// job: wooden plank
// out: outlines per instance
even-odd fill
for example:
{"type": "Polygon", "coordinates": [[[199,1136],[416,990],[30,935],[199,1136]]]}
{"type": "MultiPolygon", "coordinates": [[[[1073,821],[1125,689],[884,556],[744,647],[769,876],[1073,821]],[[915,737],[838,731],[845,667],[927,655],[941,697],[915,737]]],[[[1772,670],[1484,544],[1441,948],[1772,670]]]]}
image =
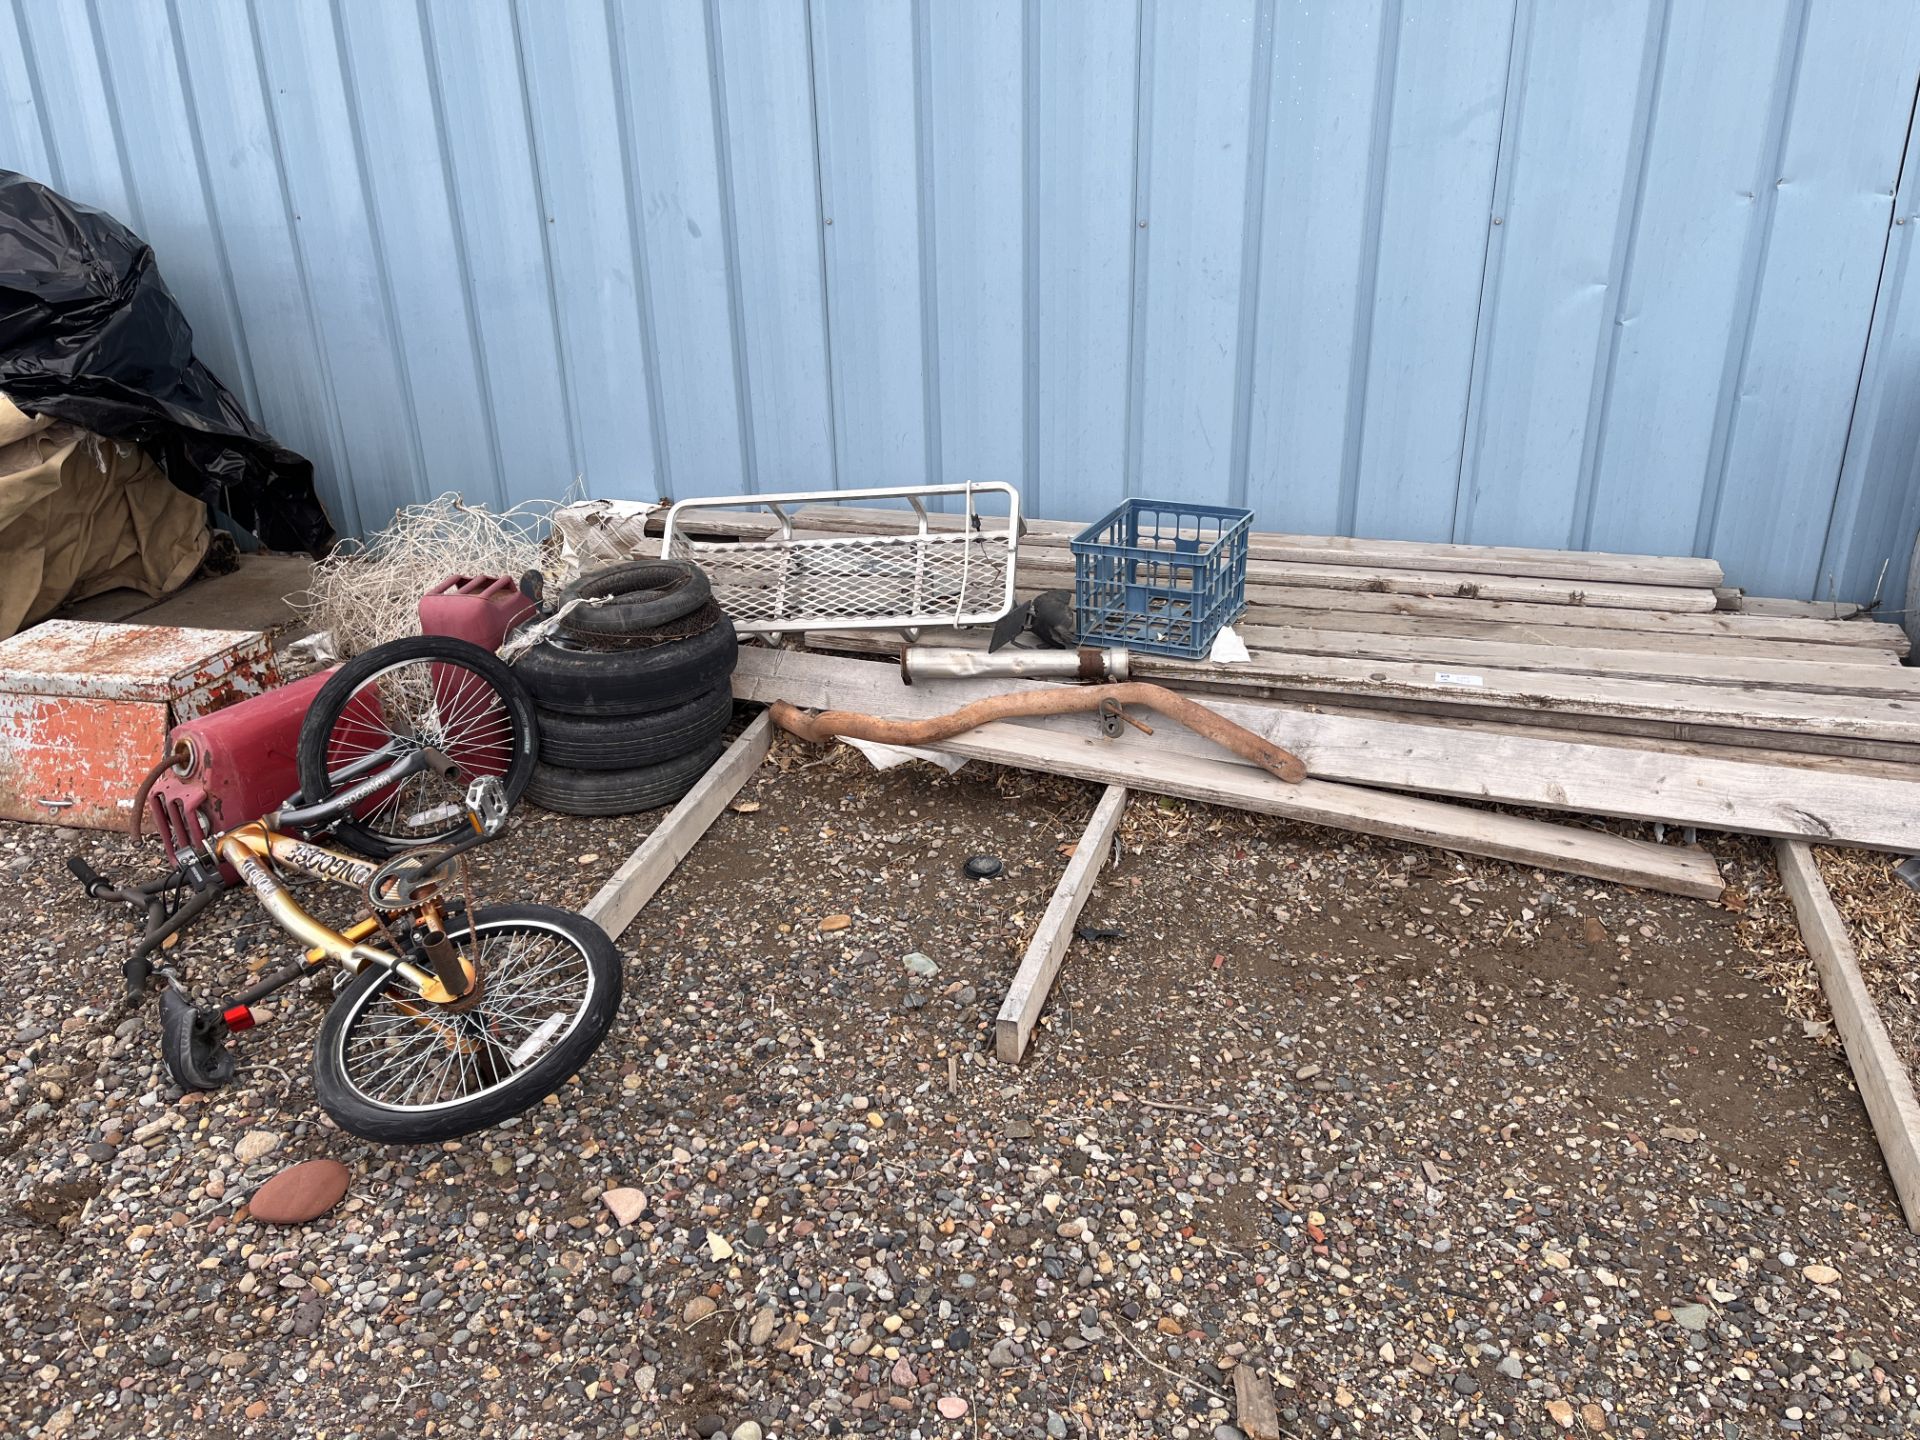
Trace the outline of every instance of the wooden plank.
{"type": "MultiPolygon", "coordinates": [[[[1646,652],[1670,656],[1786,660],[1883,668],[1899,666],[1899,657],[1890,649],[1801,640],[1751,638],[1741,635],[1626,629],[1481,619],[1470,605],[1453,605],[1453,613],[1440,617],[1352,611],[1341,608],[1314,609],[1251,603],[1237,626],[1291,627],[1358,635],[1392,635],[1436,639],[1466,639],[1539,646],[1586,647],[1606,651],[1646,652]]],[[[1023,600],[1038,591],[1022,584],[1017,592],[1023,600]]]]}
{"type": "Polygon", "coordinates": [[[1774,847],[1779,870],[1830,1004],[1835,1023],[1910,1229],[1920,1234],[1920,1100],[1916,1099],[1911,1077],[1895,1048],[1861,975],[1851,941],[1807,843],[1780,839],[1774,847]]]}
{"type": "MultiPolygon", "coordinates": [[[[1307,535],[1254,531],[1249,537],[1249,555],[1257,559],[1451,571],[1483,574],[1712,589],[1724,582],[1723,570],[1716,560],[1695,557],[1647,556],[1534,548],[1307,535]]],[[[806,507],[801,514],[813,528],[847,530],[911,527],[914,517],[901,511],[829,504],[806,507]]],[[[1039,542],[1064,544],[1087,528],[1082,523],[1028,517],[1025,521],[1027,533],[1039,542]]],[[[960,516],[938,516],[933,521],[935,528],[958,528],[960,516]]]]}
{"type": "Polygon", "coordinates": [[[1095,808],[1027,948],[996,1018],[996,1053],[1001,1061],[1015,1064],[1022,1058],[1073,936],[1074,925],[1108,856],[1128,796],[1125,786],[1109,784],[1095,808]]]}
{"type": "Polygon", "coordinates": [[[1297,626],[1274,626],[1249,620],[1236,627],[1249,648],[1290,654],[1416,661],[1475,670],[1483,668],[1665,680],[1683,683],[1754,686],[1829,694],[1836,692],[1909,699],[1920,698],[1920,672],[1895,663],[1867,665],[1735,656],[1721,652],[1678,655],[1564,643],[1526,643],[1431,635],[1412,636],[1324,630],[1297,626]]]}
{"type": "MultiPolygon", "coordinates": [[[[1306,586],[1333,590],[1557,605],[1576,608],[1706,614],[1717,609],[1713,590],[1706,589],[1544,579],[1396,568],[1249,559],[1247,566],[1247,584],[1306,586]]],[[[1019,568],[1022,575],[1055,577],[1056,583],[1066,583],[1073,572],[1072,558],[1066,550],[1027,542],[1019,547],[1019,568]]]]}
{"type": "Polygon", "coordinates": [[[582,912],[617,939],[758,768],[768,752],[772,735],[771,720],[764,712],[753,720],[712,766],[590,900],[582,912]]]}
{"type": "MultiPolygon", "coordinates": [[[[1304,587],[1249,584],[1245,593],[1250,606],[1275,606],[1332,613],[1419,616],[1445,620],[1468,618],[1547,626],[1569,626],[1627,632],[1798,641],[1825,645],[1883,649],[1902,656],[1911,644],[1900,626],[1861,620],[1841,621],[1719,612],[1676,613],[1597,609],[1453,597],[1405,596],[1304,587]]],[[[1032,576],[1024,566],[1018,575],[1021,588],[1057,588],[1058,577],[1032,576]]]]}
{"type": "MultiPolygon", "coordinates": [[[[1766,835],[1798,836],[1900,851],[1920,851],[1920,766],[1867,765],[1855,772],[1820,756],[1790,764],[1717,755],[1695,746],[1652,747],[1622,739],[1340,711],[1311,711],[1241,700],[1207,698],[1211,709],[1301,756],[1316,777],[1454,797],[1766,835]]],[[[854,709],[902,719],[942,714],[982,696],[1046,688],[1042,682],[1015,680],[947,681],[904,687],[894,666],[869,660],[749,647],[741,650],[734,678],[736,696],[765,704],[781,698],[804,707],[854,709]]],[[[1175,723],[1156,721],[1152,738],[1128,728],[1110,745],[1151,755],[1173,752],[1231,762],[1236,758],[1175,723]]],[[[1082,715],[1018,721],[1064,734],[1091,734],[1093,722],[1082,715]]]]}
{"type": "Polygon", "coordinates": [[[1810,601],[1742,595],[1739,608],[1742,613],[1779,618],[1801,618],[1828,622],[1848,619],[1863,613],[1863,607],[1857,603],[1840,601],[1810,601]]]}
{"type": "Polygon", "coordinates": [[[1309,824],[1478,855],[1701,899],[1718,899],[1724,887],[1716,862],[1702,848],[1669,846],[1497,812],[1470,809],[1440,801],[1310,779],[1293,786],[1255,768],[1175,753],[1150,753],[1114,746],[1096,735],[1073,736],[1035,727],[996,722],[926,748],[1018,768],[1032,769],[1261,813],[1309,824]]]}

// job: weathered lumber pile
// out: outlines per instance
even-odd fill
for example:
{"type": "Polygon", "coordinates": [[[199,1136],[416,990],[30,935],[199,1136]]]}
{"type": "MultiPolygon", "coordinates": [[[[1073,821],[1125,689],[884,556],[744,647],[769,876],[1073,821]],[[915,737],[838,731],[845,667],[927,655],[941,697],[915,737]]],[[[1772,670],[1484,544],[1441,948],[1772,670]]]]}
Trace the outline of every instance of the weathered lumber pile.
{"type": "MultiPolygon", "coordinates": [[[[1900,849],[1916,843],[1910,803],[1920,782],[1920,671],[1900,664],[1909,644],[1901,628],[1851,614],[1853,607],[1746,598],[1728,588],[1714,560],[1255,533],[1251,540],[1247,611],[1239,625],[1251,662],[1220,664],[1135,656],[1135,674],[1184,691],[1275,702],[1313,733],[1284,740],[1308,758],[1315,774],[1398,788],[1900,849]],[[1744,800],[1768,810],[1758,820],[1744,800]]],[[[1070,522],[1030,521],[1018,564],[1021,593],[1071,585],[1070,522]]],[[[916,522],[907,512],[817,506],[796,515],[797,534],[906,530],[916,522]]],[[[844,653],[890,652],[898,642],[889,632],[809,634],[810,647],[844,653]]],[[[776,526],[769,515],[702,518],[738,538],[757,538],[776,526]]],[[[983,632],[934,632],[921,643],[984,647],[983,632]]]]}
{"type": "MultiPolygon", "coordinates": [[[[1899,850],[1920,849],[1920,672],[1900,664],[1908,643],[1900,628],[1853,615],[1850,607],[1748,599],[1729,589],[1714,560],[1254,533],[1250,546],[1248,608],[1239,626],[1252,660],[1231,665],[1135,656],[1135,675],[1212,700],[1240,723],[1301,755],[1314,778],[1424,794],[1899,850]]],[[[924,714],[928,696],[947,709],[995,688],[984,682],[939,684],[916,698],[888,674],[846,691],[857,670],[832,681],[843,700],[784,676],[795,704],[864,706],[882,714],[924,714]]],[[[1070,522],[1030,521],[1018,564],[1022,593],[1071,584],[1070,522]]],[[[818,506],[795,515],[798,535],[908,529],[917,522],[906,512],[818,506]]],[[[1132,732],[1102,749],[1177,752],[1214,765],[1234,760],[1165,726],[1152,741],[1132,732]]],[[[845,654],[892,653],[899,640],[888,632],[809,633],[808,647],[845,654]]],[[[707,533],[757,539],[778,526],[770,515],[702,516],[707,533]]],[[[983,647],[983,632],[933,632],[920,643],[983,647]]],[[[1064,717],[1031,724],[1085,737],[1090,727],[1064,717]]],[[[748,690],[773,690],[749,673],[748,690]]]]}

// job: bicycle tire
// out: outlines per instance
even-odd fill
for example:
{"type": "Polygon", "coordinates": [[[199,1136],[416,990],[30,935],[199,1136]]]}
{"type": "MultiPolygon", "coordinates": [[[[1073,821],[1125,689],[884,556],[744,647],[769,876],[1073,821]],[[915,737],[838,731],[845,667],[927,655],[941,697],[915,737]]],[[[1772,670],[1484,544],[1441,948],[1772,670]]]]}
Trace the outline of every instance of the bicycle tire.
{"type": "MultiPolygon", "coordinates": [[[[448,692],[458,695],[458,709],[471,718],[476,701],[451,671],[460,671],[491,690],[500,702],[500,714],[480,710],[490,728],[483,747],[430,736],[426,743],[441,745],[464,773],[458,783],[492,773],[500,778],[509,806],[519,799],[532,775],[537,749],[537,724],[532,700],[512,670],[493,654],[469,642],[439,635],[404,638],[374,647],[343,664],[319,690],[301,726],[297,760],[303,799],[311,805],[334,794],[330,770],[340,763],[344,716],[347,726],[368,731],[367,716],[390,725],[362,689],[400,667],[426,662],[435,709],[448,692]]],[[[331,832],[343,845],[378,859],[418,846],[446,842],[468,832],[464,812],[453,816],[442,830],[422,834],[404,833],[376,822],[377,811],[337,821],[331,832]]]]}
{"type": "MultiPolygon", "coordinates": [[[[613,1022],[621,999],[623,967],[619,951],[600,926],[576,913],[534,904],[508,904],[481,909],[464,925],[450,926],[449,938],[462,948],[475,937],[514,931],[564,936],[584,961],[589,984],[571,1025],[548,1041],[543,1052],[510,1079],[464,1099],[417,1105],[388,1104],[368,1094],[349,1072],[348,1048],[356,1024],[391,985],[387,972],[368,967],[329,1006],[315,1041],[314,1078],[318,1102],[342,1129],[362,1138],[389,1144],[438,1143],[490,1127],[536,1106],[579,1071],[600,1045],[613,1022]]],[[[491,1012],[483,1005],[453,1019],[499,1029],[508,1023],[491,1012]]],[[[428,1046],[445,1048],[445,1040],[428,1037],[428,1046]]],[[[437,1022],[431,1010],[419,1022],[437,1022]]],[[[515,1035],[493,1036],[496,1045],[515,1035]]],[[[482,963],[483,983],[489,968],[482,963]]]]}
{"type": "Polygon", "coordinates": [[[646,560],[602,568],[583,576],[565,589],[556,608],[575,598],[604,599],[602,604],[581,606],[559,621],[561,631],[586,638],[621,637],[643,634],[691,615],[709,600],[712,591],[706,573],[690,561],[646,560]]]}
{"type": "Polygon", "coordinates": [[[584,717],[536,708],[540,734],[539,757],[541,764],[580,770],[614,770],[661,763],[706,746],[724,732],[732,717],[733,699],[729,683],[724,683],[674,708],[626,717],[584,717]]]}

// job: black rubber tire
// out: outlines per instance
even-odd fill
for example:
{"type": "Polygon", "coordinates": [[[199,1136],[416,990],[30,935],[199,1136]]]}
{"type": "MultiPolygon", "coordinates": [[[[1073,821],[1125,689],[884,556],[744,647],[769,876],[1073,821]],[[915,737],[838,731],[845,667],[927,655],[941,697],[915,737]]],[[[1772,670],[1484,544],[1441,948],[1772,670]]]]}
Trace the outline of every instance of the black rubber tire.
{"type": "Polygon", "coordinates": [[[588,638],[637,636],[688,616],[710,600],[711,589],[707,574],[691,562],[660,559],[641,561],[603,568],[584,575],[564,590],[555,608],[577,598],[630,596],[576,609],[558,623],[562,632],[588,638]]]}
{"type": "MultiPolygon", "coordinates": [[[[303,720],[298,745],[298,772],[303,800],[312,804],[333,794],[328,771],[328,744],[340,714],[355,691],[367,680],[391,665],[422,660],[455,663],[483,679],[503,700],[510,724],[508,768],[500,777],[509,807],[521,797],[531,776],[537,755],[537,725],[533,702],[516,673],[492,653],[464,640],[439,636],[408,637],[374,647],[343,664],[320,689],[303,720]]],[[[441,835],[396,838],[349,819],[336,823],[331,833],[343,844],[373,858],[384,858],[421,845],[446,842],[469,832],[469,823],[463,814],[441,835]]]]}
{"type": "Polygon", "coordinates": [[[641,715],[615,718],[585,717],[536,709],[540,733],[539,760],[543,765],[582,770],[615,770],[657,764],[703,748],[723,734],[733,715],[731,686],[725,683],[677,707],[641,715]]]}
{"type": "Polygon", "coordinates": [[[476,929],[483,935],[491,929],[544,929],[565,934],[584,954],[593,982],[573,1027],[549,1045],[545,1053],[514,1078],[467,1101],[448,1104],[444,1108],[408,1110],[375,1102],[355,1087],[346,1076],[341,1050],[349,1026],[385,982],[385,973],[370,966],[337,996],[324,1018],[315,1042],[314,1079],[318,1102],[342,1129],[363,1138],[391,1144],[432,1143],[453,1139],[496,1124],[534,1107],[583,1067],[604,1038],[615,1017],[621,996],[624,969],[619,951],[598,925],[575,913],[541,905],[515,904],[481,908],[468,926],[455,925],[450,938],[463,947],[476,929]]]}
{"type": "Polygon", "coordinates": [[[234,1058],[224,1044],[229,1031],[223,1017],[199,1010],[178,991],[170,988],[161,993],[161,1048],[163,1060],[171,1078],[184,1090],[213,1091],[233,1081],[236,1070],[234,1058]]]}
{"type": "Polygon", "coordinates": [[[694,697],[712,690],[731,677],[739,645],[732,621],[723,615],[715,625],[694,635],[656,645],[630,648],[597,649],[556,636],[519,657],[513,671],[541,709],[579,716],[615,717],[648,714],[682,705],[694,697]]]}
{"type": "Polygon", "coordinates": [[[717,740],[697,750],[657,764],[619,770],[583,770],[538,764],[526,797],[543,808],[562,815],[603,817],[638,813],[668,805],[681,799],[716,761],[725,745],[717,740]]]}

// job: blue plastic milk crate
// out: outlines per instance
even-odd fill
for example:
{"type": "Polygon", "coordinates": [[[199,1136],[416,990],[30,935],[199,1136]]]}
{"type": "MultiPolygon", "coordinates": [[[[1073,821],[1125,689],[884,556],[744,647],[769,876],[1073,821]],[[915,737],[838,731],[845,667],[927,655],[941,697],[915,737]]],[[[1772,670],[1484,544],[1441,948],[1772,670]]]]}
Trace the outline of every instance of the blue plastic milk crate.
{"type": "Polygon", "coordinates": [[[1079,637],[1083,645],[1117,645],[1144,652],[1188,659],[1206,658],[1219,631],[1244,611],[1246,566],[1252,511],[1239,508],[1138,499],[1129,500],[1071,541],[1076,571],[1075,596],[1079,637]]]}

